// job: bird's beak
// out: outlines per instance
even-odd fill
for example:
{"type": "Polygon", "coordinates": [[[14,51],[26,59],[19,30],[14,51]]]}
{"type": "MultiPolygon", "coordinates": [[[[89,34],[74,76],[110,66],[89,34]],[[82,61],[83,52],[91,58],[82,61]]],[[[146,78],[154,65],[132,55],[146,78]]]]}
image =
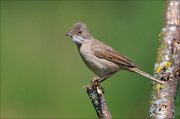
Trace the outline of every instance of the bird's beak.
{"type": "Polygon", "coordinates": [[[72,36],[72,34],[71,33],[67,33],[64,35],[68,36],[72,36]]]}

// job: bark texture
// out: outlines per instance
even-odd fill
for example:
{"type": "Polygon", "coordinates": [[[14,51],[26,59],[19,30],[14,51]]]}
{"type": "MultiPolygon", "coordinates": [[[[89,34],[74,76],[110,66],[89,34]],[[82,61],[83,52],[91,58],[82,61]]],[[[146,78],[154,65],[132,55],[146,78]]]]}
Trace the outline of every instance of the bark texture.
{"type": "Polygon", "coordinates": [[[110,112],[107,106],[104,96],[104,90],[100,85],[100,84],[97,80],[93,80],[95,81],[92,81],[91,85],[89,85],[86,87],[87,91],[87,92],[92,103],[96,111],[97,115],[99,119],[112,119],[111,113],[110,112]]]}
{"type": "Polygon", "coordinates": [[[154,119],[172,119],[174,118],[175,108],[175,99],[177,92],[178,88],[178,84],[180,77],[180,0],[167,0],[164,21],[164,26],[160,34],[160,39],[161,43],[159,48],[158,51],[157,62],[155,65],[155,77],[160,80],[166,82],[166,85],[158,84],[154,82],[153,83],[152,98],[150,104],[150,117],[154,119]]]}

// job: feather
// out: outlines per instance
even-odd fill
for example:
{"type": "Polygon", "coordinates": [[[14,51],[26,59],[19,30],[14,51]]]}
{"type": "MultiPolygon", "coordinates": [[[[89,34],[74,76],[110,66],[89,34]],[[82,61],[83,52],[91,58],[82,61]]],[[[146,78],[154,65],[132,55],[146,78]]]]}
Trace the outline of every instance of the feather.
{"type": "Polygon", "coordinates": [[[109,46],[108,46],[102,42],[97,40],[94,40],[94,43],[97,45],[92,45],[92,49],[94,53],[95,56],[102,59],[106,59],[107,60],[115,63],[119,65],[123,65],[127,67],[139,67],[136,65],[129,59],[125,56],[122,55],[118,52],[109,46]]]}

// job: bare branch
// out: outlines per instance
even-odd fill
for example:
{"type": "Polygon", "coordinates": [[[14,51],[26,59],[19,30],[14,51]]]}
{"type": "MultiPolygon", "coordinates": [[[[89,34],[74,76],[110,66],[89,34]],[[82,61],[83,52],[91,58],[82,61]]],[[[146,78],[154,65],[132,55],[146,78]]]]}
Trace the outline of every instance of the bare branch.
{"type": "Polygon", "coordinates": [[[152,97],[150,111],[150,116],[151,118],[160,119],[170,119],[174,118],[175,106],[175,100],[174,102],[177,93],[179,78],[180,80],[180,1],[178,0],[168,0],[166,4],[164,27],[161,32],[160,36],[161,42],[160,48],[158,49],[158,53],[157,62],[155,65],[155,77],[159,79],[166,82],[168,84],[165,86],[160,84],[154,83],[153,86],[152,97]]]}
{"type": "Polygon", "coordinates": [[[112,119],[111,113],[110,112],[107,106],[104,96],[104,90],[100,85],[100,84],[97,80],[93,80],[91,85],[89,85],[86,87],[88,95],[89,95],[89,97],[91,100],[95,109],[99,119],[112,119]]]}

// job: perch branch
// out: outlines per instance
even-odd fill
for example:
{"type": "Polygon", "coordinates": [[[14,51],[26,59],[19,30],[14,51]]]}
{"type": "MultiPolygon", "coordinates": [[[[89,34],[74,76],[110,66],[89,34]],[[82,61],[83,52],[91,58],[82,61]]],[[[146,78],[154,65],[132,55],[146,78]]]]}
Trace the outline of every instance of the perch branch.
{"type": "Polygon", "coordinates": [[[160,34],[160,38],[161,42],[160,47],[158,50],[157,64],[156,62],[155,67],[155,77],[161,80],[161,81],[165,81],[167,85],[165,86],[154,82],[153,84],[152,97],[150,104],[151,105],[150,110],[150,117],[154,119],[172,119],[174,118],[175,106],[175,98],[177,93],[179,78],[180,80],[180,0],[168,0],[166,3],[165,17],[164,26],[160,34]]]}
{"type": "Polygon", "coordinates": [[[107,106],[104,96],[104,91],[102,87],[101,87],[99,82],[97,80],[93,80],[95,81],[92,81],[91,85],[89,85],[86,87],[87,91],[87,92],[92,103],[96,111],[97,115],[99,119],[112,119],[111,113],[110,112],[107,106]]]}

